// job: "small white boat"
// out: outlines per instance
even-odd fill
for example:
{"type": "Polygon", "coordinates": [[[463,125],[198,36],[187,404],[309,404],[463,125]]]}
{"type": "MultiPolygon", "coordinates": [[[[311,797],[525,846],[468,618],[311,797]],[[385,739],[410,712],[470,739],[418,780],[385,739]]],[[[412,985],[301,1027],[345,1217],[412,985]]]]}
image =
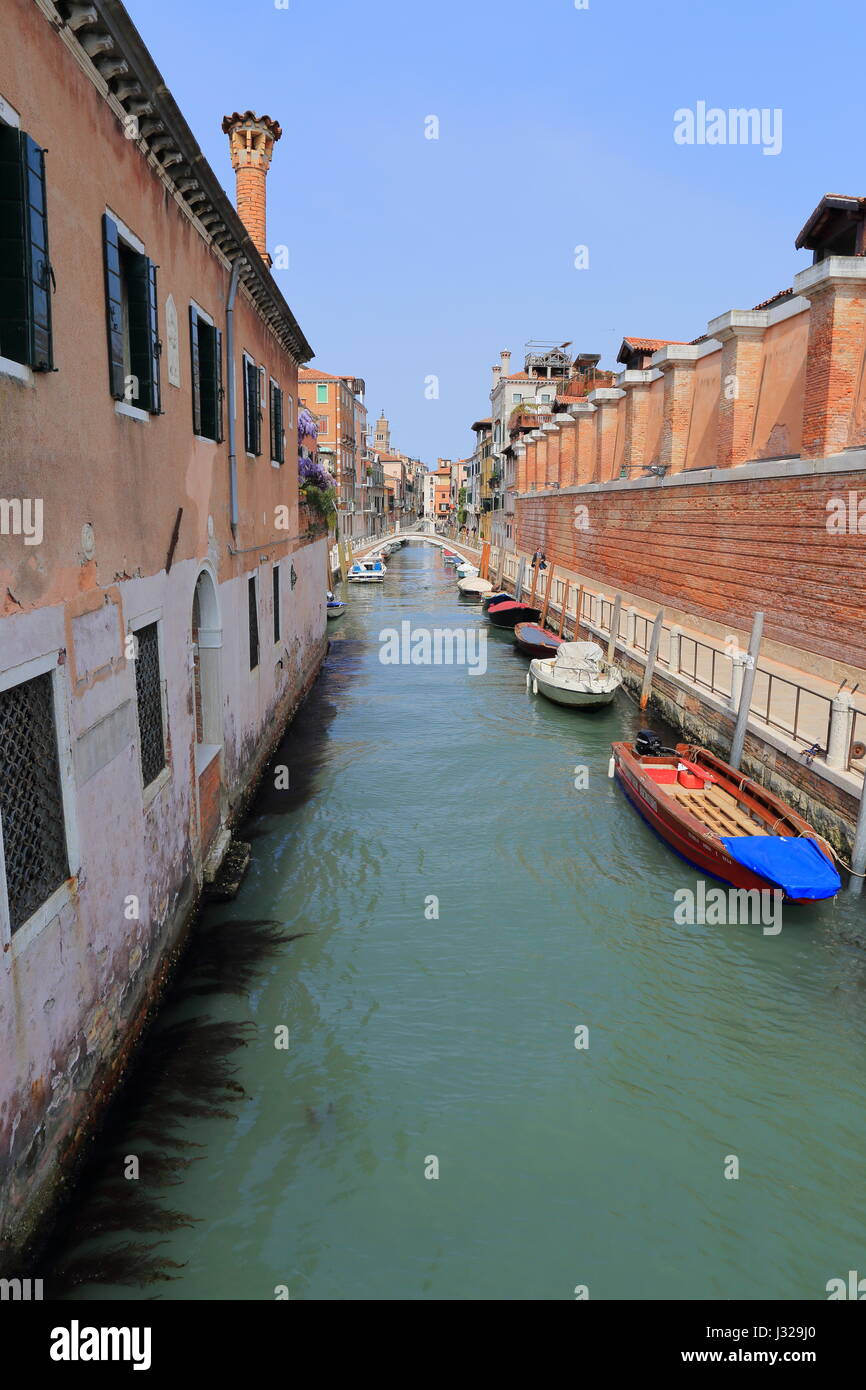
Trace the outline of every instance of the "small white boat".
{"type": "Polygon", "coordinates": [[[456,572],[460,579],[477,577],[479,573],[479,568],[468,561],[464,562],[456,566],[456,572]]]}
{"type": "Polygon", "coordinates": [[[593,642],[563,642],[553,659],[532,659],[527,676],[527,687],[558,704],[578,708],[590,708],[609,704],[623,681],[623,673],[621,669],[608,663],[600,646],[593,642]]]}
{"type": "Polygon", "coordinates": [[[363,559],[355,562],[349,569],[347,578],[349,582],[383,582],[387,570],[381,558],[377,556],[363,559]]]}
{"type": "Polygon", "coordinates": [[[473,576],[458,580],[458,588],[461,594],[469,597],[477,599],[491,592],[493,587],[490,581],[473,576]]]}

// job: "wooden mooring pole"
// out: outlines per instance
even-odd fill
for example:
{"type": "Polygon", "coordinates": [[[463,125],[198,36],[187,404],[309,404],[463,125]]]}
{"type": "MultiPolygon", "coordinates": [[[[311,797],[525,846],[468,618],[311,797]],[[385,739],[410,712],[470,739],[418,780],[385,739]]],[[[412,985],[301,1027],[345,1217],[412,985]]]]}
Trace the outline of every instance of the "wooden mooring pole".
{"type": "Polygon", "coordinates": [[[737,718],[729,760],[731,766],[739,770],[743,753],[749,714],[763,631],[764,612],[757,612],[754,618],[748,653],[741,664],[744,668],[737,718]]]}
{"type": "Polygon", "coordinates": [[[555,571],[555,566],[551,565],[548,576],[543,606],[540,619],[540,624],[543,628],[546,623],[551,596],[552,590],[553,579],[555,571]]]}
{"type": "Polygon", "coordinates": [[[651,691],[653,678],[661,637],[664,614],[664,608],[659,608],[654,621],[647,659],[639,705],[641,711],[646,708],[651,691]]]}
{"type": "Polygon", "coordinates": [[[612,663],[614,656],[619,633],[619,621],[622,601],[621,594],[617,593],[614,601],[611,619],[611,626],[607,654],[607,661],[612,663]]]}

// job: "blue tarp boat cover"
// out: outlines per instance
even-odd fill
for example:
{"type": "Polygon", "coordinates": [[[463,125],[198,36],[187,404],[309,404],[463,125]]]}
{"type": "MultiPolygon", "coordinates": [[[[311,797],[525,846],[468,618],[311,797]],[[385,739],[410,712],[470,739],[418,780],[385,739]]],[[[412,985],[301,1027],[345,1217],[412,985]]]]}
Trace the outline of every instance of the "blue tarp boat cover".
{"type": "Polygon", "coordinates": [[[750,836],[724,837],[720,838],[732,857],[749,869],[776,884],[792,899],[822,899],[834,896],[841,887],[841,879],[836,869],[811,839],[773,836],[750,836]]]}

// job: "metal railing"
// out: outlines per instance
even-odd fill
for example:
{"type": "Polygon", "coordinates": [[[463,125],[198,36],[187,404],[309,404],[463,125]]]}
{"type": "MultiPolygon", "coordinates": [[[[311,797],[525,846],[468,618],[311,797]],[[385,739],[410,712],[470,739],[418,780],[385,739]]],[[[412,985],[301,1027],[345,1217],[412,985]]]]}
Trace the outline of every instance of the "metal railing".
{"type": "MultiPolygon", "coordinates": [[[[800,745],[811,759],[828,755],[834,718],[846,718],[844,711],[835,710],[833,698],[769,669],[758,661],[749,717],[800,745]]],[[[733,714],[738,703],[745,652],[733,652],[682,632],[678,626],[663,622],[656,662],[669,675],[675,675],[722,701],[733,714]]],[[[550,590],[549,625],[573,636],[579,623],[592,628],[601,640],[609,637],[615,599],[583,585],[580,616],[576,611],[578,583],[555,575],[550,590]]],[[[617,638],[618,645],[647,657],[655,617],[621,604],[617,638]]],[[[832,764],[837,769],[866,774],[866,711],[851,708],[847,755],[832,764]]],[[[502,569],[502,582],[514,586],[522,557],[510,551],[503,556],[496,545],[492,547],[489,574],[494,583],[502,569]]]]}

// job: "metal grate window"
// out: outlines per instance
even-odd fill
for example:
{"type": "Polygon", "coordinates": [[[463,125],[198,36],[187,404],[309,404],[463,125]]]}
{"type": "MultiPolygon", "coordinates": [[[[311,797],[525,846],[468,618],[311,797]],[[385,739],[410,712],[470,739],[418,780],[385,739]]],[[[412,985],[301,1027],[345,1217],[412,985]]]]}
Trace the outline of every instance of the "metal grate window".
{"type": "Polygon", "coordinates": [[[15,932],[61,884],[69,873],[58,756],[51,673],[46,673],[0,693],[0,820],[11,928],[15,932]]]}
{"type": "Polygon", "coordinates": [[[280,571],[279,566],[274,565],[272,573],[273,593],[273,619],[274,641],[275,644],[279,643],[281,636],[280,589],[280,571]]]}
{"type": "Polygon", "coordinates": [[[166,762],[163,723],[158,636],[158,623],[152,623],[138,630],[135,635],[136,643],[135,675],[143,786],[147,787],[161,772],[166,762]]]}
{"type": "Polygon", "coordinates": [[[254,670],[258,666],[259,658],[259,645],[258,622],[256,580],[254,576],[249,578],[248,585],[249,633],[249,652],[250,670],[254,670]]]}

